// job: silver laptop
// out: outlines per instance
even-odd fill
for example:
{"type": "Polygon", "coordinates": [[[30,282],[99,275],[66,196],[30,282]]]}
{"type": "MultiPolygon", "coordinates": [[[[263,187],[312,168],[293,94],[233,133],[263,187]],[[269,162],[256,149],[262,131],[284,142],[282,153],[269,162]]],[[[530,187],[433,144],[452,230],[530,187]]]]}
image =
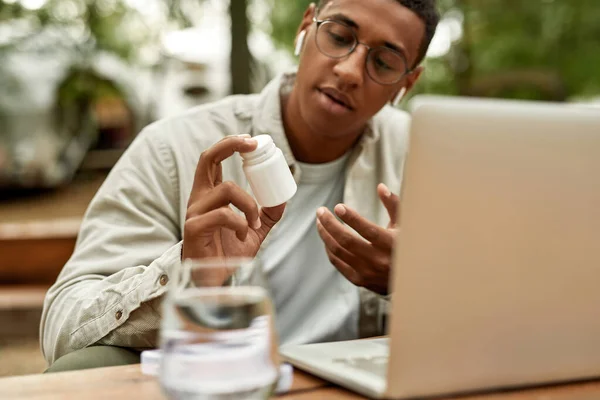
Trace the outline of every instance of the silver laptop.
{"type": "Polygon", "coordinates": [[[403,176],[400,231],[395,249],[391,288],[393,292],[389,324],[389,338],[283,347],[280,352],[292,365],[373,398],[408,398],[494,390],[600,377],[600,111],[591,108],[531,102],[415,97],[408,155],[403,176]]]}

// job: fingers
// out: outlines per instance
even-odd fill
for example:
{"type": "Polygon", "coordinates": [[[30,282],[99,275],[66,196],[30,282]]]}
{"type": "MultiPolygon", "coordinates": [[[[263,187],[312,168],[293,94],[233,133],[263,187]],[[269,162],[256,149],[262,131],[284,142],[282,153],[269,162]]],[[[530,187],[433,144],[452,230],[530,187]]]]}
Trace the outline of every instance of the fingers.
{"type": "MultiPolygon", "coordinates": [[[[324,243],[330,261],[345,277],[355,285],[365,287],[378,293],[386,293],[388,289],[392,250],[391,247],[386,249],[378,247],[355,234],[336,219],[334,215],[325,208],[318,209],[317,228],[320,236],[324,243]]],[[[350,209],[345,207],[344,215],[348,218],[350,209]]],[[[353,222],[364,223],[361,218],[355,218],[353,222]]],[[[393,236],[393,232],[386,232],[388,236],[393,236]]],[[[373,238],[373,234],[368,234],[371,238],[373,238]]]]}
{"type": "Polygon", "coordinates": [[[261,224],[258,207],[254,199],[248,193],[232,182],[227,181],[204,193],[205,194],[189,207],[186,219],[197,215],[201,215],[210,211],[232,204],[245,214],[249,225],[255,230],[260,228],[261,224]]]}
{"type": "Polygon", "coordinates": [[[393,245],[394,239],[393,233],[388,230],[373,223],[360,215],[354,210],[342,204],[338,204],[334,209],[334,211],[339,218],[352,228],[365,239],[375,246],[385,249],[391,249],[393,245]]]}
{"type": "Polygon", "coordinates": [[[200,190],[204,188],[211,188],[215,185],[215,181],[221,176],[221,162],[230,157],[236,152],[242,153],[252,151],[256,149],[257,144],[256,140],[252,139],[247,136],[229,136],[218,142],[202,153],[198,162],[194,178],[193,191],[200,190]]]}
{"type": "Polygon", "coordinates": [[[345,262],[333,254],[330,250],[326,248],[326,252],[328,257],[330,261],[342,275],[352,283],[357,286],[362,286],[362,281],[359,274],[351,267],[345,262]]]}
{"type": "Polygon", "coordinates": [[[212,236],[217,229],[226,228],[236,232],[237,239],[245,240],[248,232],[248,225],[247,221],[228,207],[223,207],[208,212],[204,214],[192,217],[186,220],[184,227],[184,242],[186,237],[194,238],[204,238],[208,241],[212,240],[212,236]]]}
{"type": "Polygon", "coordinates": [[[268,234],[275,224],[282,218],[286,206],[285,202],[284,204],[274,207],[269,208],[265,207],[261,208],[260,212],[259,217],[261,224],[260,229],[255,229],[258,235],[261,242],[265,239],[268,234]]]}
{"type": "Polygon", "coordinates": [[[377,190],[379,196],[390,217],[390,226],[395,226],[399,222],[398,218],[399,202],[399,197],[391,192],[385,184],[382,183],[378,185],[377,190]]]}
{"type": "MultiPolygon", "coordinates": [[[[320,208],[317,212],[318,218],[317,216],[318,221],[323,227],[335,240],[341,247],[365,259],[370,259],[373,255],[376,248],[364,239],[353,233],[337,220],[331,212],[325,208],[320,208]]],[[[348,262],[350,260],[344,260],[348,262]]]]}
{"type": "Polygon", "coordinates": [[[324,244],[329,259],[334,266],[349,280],[355,285],[360,286],[361,282],[360,275],[350,265],[361,261],[354,255],[345,249],[332,237],[317,219],[317,230],[324,244]]]}

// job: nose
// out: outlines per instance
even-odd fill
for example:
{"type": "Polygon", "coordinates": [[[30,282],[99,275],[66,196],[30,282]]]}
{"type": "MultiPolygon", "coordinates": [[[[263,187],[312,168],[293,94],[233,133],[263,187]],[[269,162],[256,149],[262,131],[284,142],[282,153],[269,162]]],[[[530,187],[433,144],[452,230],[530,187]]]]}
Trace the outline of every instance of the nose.
{"type": "Polygon", "coordinates": [[[359,45],[347,56],[339,60],[334,67],[333,71],[342,82],[340,82],[351,87],[362,85],[364,78],[366,58],[368,50],[359,45]]]}

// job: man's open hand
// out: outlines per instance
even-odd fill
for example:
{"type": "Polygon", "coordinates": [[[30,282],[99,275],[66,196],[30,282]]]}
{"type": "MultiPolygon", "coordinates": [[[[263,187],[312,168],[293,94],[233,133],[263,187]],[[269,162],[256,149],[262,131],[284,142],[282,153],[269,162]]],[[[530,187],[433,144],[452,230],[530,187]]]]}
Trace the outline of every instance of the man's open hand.
{"type": "Polygon", "coordinates": [[[338,221],[332,213],[325,208],[320,208],[317,212],[317,226],[319,234],[325,245],[328,256],[332,264],[350,281],[357,286],[361,286],[383,295],[388,294],[389,276],[392,263],[392,250],[396,233],[396,225],[399,199],[397,195],[391,193],[385,185],[380,184],[377,189],[379,196],[390,216],[390,222],[387,228],[380,227],[361,216],[357,212],[342,204],[338,204],[334,210],[335,214],[345,223],[356,231],[360,236],[338,221]]]}

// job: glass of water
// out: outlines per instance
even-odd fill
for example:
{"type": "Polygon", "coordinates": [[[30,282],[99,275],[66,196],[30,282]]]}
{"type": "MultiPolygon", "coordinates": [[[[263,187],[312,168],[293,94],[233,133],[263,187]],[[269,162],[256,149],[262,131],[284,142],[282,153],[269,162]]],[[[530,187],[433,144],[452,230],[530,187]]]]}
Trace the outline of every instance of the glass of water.
{"type": "Polygon", "coordinates": [[[161,386],[171,399],[223,400],[228,399],[265,399],[271,396],[278,377],[279,365],[272,307],[264,276],[259,261],[243,258],[185,260],[178,274],[171,281],[163,306],[163,316],[161,335],[162,360],[160,370],[161,386]]]}

